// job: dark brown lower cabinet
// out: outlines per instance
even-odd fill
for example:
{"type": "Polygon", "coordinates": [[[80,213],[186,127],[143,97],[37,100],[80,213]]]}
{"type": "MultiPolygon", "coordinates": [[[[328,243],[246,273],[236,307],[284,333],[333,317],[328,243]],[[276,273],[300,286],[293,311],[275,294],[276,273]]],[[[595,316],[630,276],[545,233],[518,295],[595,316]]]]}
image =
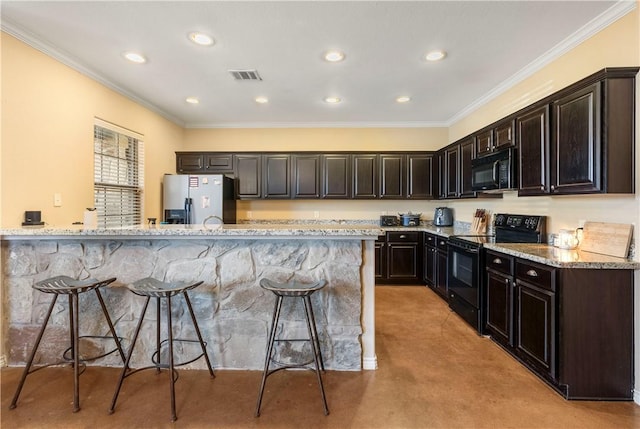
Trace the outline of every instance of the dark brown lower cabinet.
{"type": "Polygon", "coordinates": [[[487,331],[492,339],[567,399],[612,400],[631,400],[633,395],[633,270],[558,268],[536,263],[490,250],[486,250],[486,291],[487,331]]]}
{"type": "Polygon", "coordinates": [[[430,233],[424,233],[423,240],[424,244],[423,249],[423,279],[424,283],[444,299],[448,301],[447,286],[447,274],[448,266],[447,239],[430,233]]]}
{"type": "Polygon", "coordinates": [[[404,232],[388,231],[385,237],[380,237],[376,243],[376,283],[381,284],[422,284],[422,274],[421,270],[422,254],[422,247],[421,232],[410,231],[404,232]]]}

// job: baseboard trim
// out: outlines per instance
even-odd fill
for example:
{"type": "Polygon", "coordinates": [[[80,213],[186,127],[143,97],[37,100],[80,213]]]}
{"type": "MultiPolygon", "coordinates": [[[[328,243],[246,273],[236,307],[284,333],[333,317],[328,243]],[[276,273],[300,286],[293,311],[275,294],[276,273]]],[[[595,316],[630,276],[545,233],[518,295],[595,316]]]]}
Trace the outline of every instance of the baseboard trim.
{"type": "Polygon", "coordinates": [[[6,367],[7,365],[7,361],[5,356],[4,355],[0,355],[0,368],[6,367]]]}
{"type": "Polygon", "coordinates": [[[640,390],[636,389],[634,389],[633,395],[633,399],[636,404],[640,405],[640,390]]]}
{"type": "Polygon", "coordinates": [[[364,357],[363,360],[363,369],[366,370],[376,370],[378,367],[377,360],[377,356],[373,356],[375,357],[364,357]]]}

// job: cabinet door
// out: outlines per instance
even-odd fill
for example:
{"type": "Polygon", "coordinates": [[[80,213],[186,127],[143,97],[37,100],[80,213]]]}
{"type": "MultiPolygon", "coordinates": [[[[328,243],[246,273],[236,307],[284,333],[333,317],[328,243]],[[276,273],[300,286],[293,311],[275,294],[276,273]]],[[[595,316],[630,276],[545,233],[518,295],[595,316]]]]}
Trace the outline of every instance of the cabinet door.
{"type": "Polygon", "coordinates": [[[460,144],[459,189],[459,196],[463,198],[475,197],[476,193],[472,189],[472,179],[471,162],[475,157],[475,138],[471,138],[464,141],[460,144]]]}
{"type": "Polygon", "coordinates": [[[262,156],[259,154],[243,154],[235,156],[235,166],[237,193],[237,197],[243,199],[253,199],[262,197],[262,156]]]}
{"type": "Polygon", "coordinates": [[[374,251],[375,267],[375,273],[374,277],[376,283],[383,283],[386,279],[387,266],[386,247],[386,240],[383,235],[380,239],[375,241],[374,251]]]}
{"type": "Polygon", "coordinates": [[[303,198],[312,199],[320,197],[320,156],[316,154],[312,155],[293,155],[293,163],[294,171],[293,198],[303,198]]]}
{"type": "Polygon", "coordinates": [[[600,83],[597,83],[562,99],[554,102],[554,133],[552,157],[553,161],[551,172],[551,191],[555,193],[569,193],[592,192],[600,190],[601,184],[600,101],[600,83]]]}
{"type": "Polygon", "coordinates": [[[187,173],[202,172],[204,169],[204,158],[203,154],[195,153],[176,153],[176,170],[179,174],[183,173],[187,173]]]}
{"type": "Polygon", "coordinates": [[[549,163],[549,106],[545,105],[516,118],[517,135],[519,158],[519,181],[518,194],[522,196],[529,195],[539,195],[548,193],[550,189],[548,177],[549,163]]]}
{"type": "Polygon", "coordinates": [[[447,280],[448,260],[448,256],[446,251],[437,250],[436,254],[437,258],[436,260],[435,281],[435,285],[434,290],[442,297],[446,300],[448,300],[447,280]]]}
{"type": "Polygon", "coordinates": [[[421,244],[419,238],[422,233],[410,231],[412,232],[387,232],[387,275],[389,280],[394,282],[403,281],[410,283],[418,283],[421,279],[418,269],[420,261],[419,245],[421,244]]]}
{"type": "Polygon", "coordinates": [[[379,169],[379,197],[382,199],[397,199],[404,198],[405,194],[404,173],[404,165],[406,161],[406,155],[398,154],[381,154],[378,159],[379,169]]]}
{"type": "Polygon", "coordinates": [[[513,346],[513,281],[512,277],[496,271],[488,270],[486,278],[487,282],[486,286],[487,318],[487,327],[492,337],[495,340],[505,345],[513,346]]]}
{"type": "Polygon", "coordinates": [[[446,181],[445,186],[446,198],[458,198],[460,194],[459,191],[459,176],[460,154],[459,146],[458,145],[445,150],[445,175],[446,181]]]}
{"type": "Polygon", "coordinates": [[[556,380],[555,349],[556,322],[555,301],[555,292],[538,288],[516,279],[517,289],[516,330],[516,348],[518,356],[530,365],[556,380]]]}
{"type": "Polygon", "coordinates": [[[322,198],[341,199],[351,198],[351,155],[347,154],[324,154],[322,157],[322,198]]]}
{"type": "Polygon", "coordinates": [[[214,174],[221,173],[233,173],[234,164],[233,161],[233,154],[217,154],[204,154],[204,170],[208,173],[214,174]]]}
{"type": "Polygon", "coordinates": [[[447,195],[446,194],[446,161],[445,163],[446,155],[446,151],[440,151],[436,153],[434,177],[435,177],[437,182],[436,185],[438,199],[445,199],[447,195]]]}
{"type": "Polygon", "coordinates": [[[482,133],[481,133],[476,136],[477,146],[477,155],[480,156],[486,155],[492,152],[494,147],[493,136],[493,130],[488,130],[482,133]]]}
{"type": "Polygon", "coordinates": [[[407,191],[406,195],[408,199],[431,199],[434,197],[433,192],[433,180],[434,176],[433,169],[433,156],[424,154],[407,154],[407,173],[406,177],[407,191]]]}
{"type": "Polygon", "coordinates": [[[263,157],[263,169],[264,173],[263,182],[263,197],[273,199],[286,199],[291,197],[290,177],[290,155],[286,154],[265,154],[263,157]]]}
{"type": "Polygon", "coordinates": [[[377,198],[377,154],[352,154],[353,172],[353,198],[360,199],[373,198],[377,198]]]}
{"type": "Polygon", "coordinates": [[[429,286],[433,288],[435,284],[436,280],[437,254],[436,243],[435,244],[436,237],[431,234],[425,233],[423,238],[424,242],[423,255],[423,281],[429,286]]]}
{"type": "Polygon", "coordinates": [[[501,150],[509,147],[515,145],[515,123],[513,119],[510,120],[497,126],[496,126],[494,134],[494,150],[501,150]]]}

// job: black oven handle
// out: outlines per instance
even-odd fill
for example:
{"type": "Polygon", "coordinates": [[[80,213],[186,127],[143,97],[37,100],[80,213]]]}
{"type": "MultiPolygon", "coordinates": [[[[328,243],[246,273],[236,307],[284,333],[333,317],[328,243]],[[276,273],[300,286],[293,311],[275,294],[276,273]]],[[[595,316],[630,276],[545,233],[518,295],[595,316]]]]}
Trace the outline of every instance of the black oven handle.
{"type": "Polygon", "coordinates": [[[499,178],[500,162],[501,161],[497,160],[493,162],[493,175],[492,180],[493,178],[493,182],[498,188],[500,187],[499,178]]]}
{"type": "Polygon", "coordinates": [[[454,247],[468,253],[472,253],[475,254],[479,253],[479,248],[469,248],[465,246],[462,246],[454,242],[450,241],[449,241],[448,245],[450,246],[448,247],[454,247]]]}

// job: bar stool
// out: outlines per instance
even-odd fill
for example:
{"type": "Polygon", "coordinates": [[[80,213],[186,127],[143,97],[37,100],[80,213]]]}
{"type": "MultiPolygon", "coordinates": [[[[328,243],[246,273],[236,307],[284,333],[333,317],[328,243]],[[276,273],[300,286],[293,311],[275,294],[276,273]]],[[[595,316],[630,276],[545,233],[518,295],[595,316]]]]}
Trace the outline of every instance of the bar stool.
{"type": "Polygon", "coordinates": [[[36,371],[54,365],[71,362],[74,370],[74,412],[80,411],[79,398],[79,376],[86,368],[85,362],[101,358],[113,353],[117,350],[124,362],[125,356],[120,341],[121,339],[117,336],[112,322],[99,289],[113,282],[115,278],[100,281],[95,279],[76,280],[66,276],[58,276],[34,283],[33,288],[42,292],[54,295],[47,312],[23,373],[17,389],[9,408],[14,410],[27,376],[36,371]],[[41,341],[56,302],[60,295],[69,295],[69,321],[70,347],[63,352],[62,361],[37,367],[32,370],[33,361],[41,341]],[[79,294],[84,293],[91,290],[95,292],[109,327],[111,336],[105,336],[79,335],[79,294]],[[114,340],[115,348],[98,356],[88,357],[81,357],[80,342],[81,338],[105,339],[114,340]]]}
{"type": "Polygon", "coordinates": [[[195,283],[166,283],[153,278],[145,278],[128,285],[128,289],[135,294],[146,297],[132,341],[111,405],[109,413],[113,414],[117,399],[125,378],[142,370],[154,368],[159,372],[162,368],[170,370],[170,388],[172,423],[177,420],[175,401],[175,382],[179,378],[175,367],[191,363],[204,356],[211,378],[215,377],[206,349],[207,344],[203,339],[187,292],[202,284],[202,280],[195,283]],[[151,297],[156,297],[157,316],[156,321],[156,350],[151,357],[152,365],[130,371],[129,365],[134,349],[151,297]],[[183,294],[198,339],[174,339],[172,331],[172,297],[179,294],[183,294]],[[174,342],[199,343],[203,352],[187,361],[175,363],[173,350],[174,342]],[[161,299],[166,299],[166,310],[167,338],[162,341],[160,332],[161,314],[161,299]],[[168,362],[161,362],[161,350],[163,346],[168,346],[168,362]]]}
{"type": "Polygon", "coordinates": [[[329,414],[324,388],[320,371],[325,371],[312,307],[310,298],[313,293],[323,288],[327,282],[323,279],[311,284],[304,284],[296,282],[279,283],[263,278],[260,282],[260,286],[264,289],[272,292],[277,296],[270,330],[261,385],[255,413],[256,418],[260,416],[260,409],[267,377],[278,371],[289,368],[297,368],[308,369],[315,372],[322,397],[325,415],[329,414]],[[308,338],[275,338],[283,300],[285,298],[301,298],[303,302],[308,333],[308,338]],[[286,342],[299,341],[309,342],[312,349],[313,359],[307,362],[296,364],[288,364],[275,360],[273,355],[276,342],[286,342]],[[271,362],[276,366],[271,370],[271,362]],[[308,366],[313,362],[314,366],[308,366]]]}

